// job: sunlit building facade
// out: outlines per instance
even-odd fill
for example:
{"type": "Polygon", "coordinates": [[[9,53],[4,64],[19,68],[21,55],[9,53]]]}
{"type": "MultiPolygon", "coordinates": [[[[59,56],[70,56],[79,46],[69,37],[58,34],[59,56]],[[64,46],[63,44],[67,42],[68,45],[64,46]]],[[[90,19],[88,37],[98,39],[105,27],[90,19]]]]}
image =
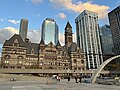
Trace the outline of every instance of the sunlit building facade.
{"type": "Polygon", "coordinates": [[[58,40],[58,26],[54,20],[55,19],[48,18],[45,20],[44,21],[42,25],[42,32],[41,39],[43,39],[45,43],[45,44],[49,44],[51,41],[55,46],[57,44],[58,40]]]}
{"type": "Polygon", "coordinates": [[[84,10],[75,20],[76,25],[77,41],[77,42],[79,46],[82,50],[85,54],[86,52],[87,68],[90,69],[96,69],[103,61],[102,53],[101,49],[100,36],[98,24],[98,14],[87,10],[84,10]]]}
{"type": "Polygon", "coordinates": [[[40,43],[32,43],[27,37],[24,42],[20,35],[14,34],[10,39],[6,40],[4,44],[3,43],[2,51],[1,64],[2,68],[22,68],[31,69],[29,68],[36,69],[34,68],[42,69],[46,69],[65,70],[71,69],[74,70],[86,70],[86,60],[85,53],[81,52],[81,50],[77,44],[72,42],[72,28],[69,22],[68,22],[65,28],[65,35],[66,39],[65,40],[66,44],[63,46],[62,47],[58,39],[58,41],[56,45],[52,43],[52,41],[47,44],[46,45],[43,39],[41,39],[40,43]]]}

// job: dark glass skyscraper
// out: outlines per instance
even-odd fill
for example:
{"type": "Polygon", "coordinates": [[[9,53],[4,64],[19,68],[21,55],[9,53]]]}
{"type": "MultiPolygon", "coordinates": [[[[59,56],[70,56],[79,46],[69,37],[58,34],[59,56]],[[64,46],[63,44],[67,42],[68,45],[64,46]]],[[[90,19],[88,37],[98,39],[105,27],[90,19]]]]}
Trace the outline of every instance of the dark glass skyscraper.
{"type": "Polygon", "coordinates": [[[43,21],[42,26],[42,32],[41,39],[43,39],[45,44],[47,44],[51,42],[55,45],[57,44],[58,40],[58,26],[54,20],[55,19],[48,18],[47,19],[43,21]]]}
{"type": "Polygon", "coordinates": [[[28,20],[26,19],[21,19],[20,24],[20,28],[19,33],[23,40],[25,40],[26,36],[27,38],[28,25],[28,20]]]}
{"type": "Polygon", "coordinates": [[[110,27],[112,31],[112,35],[114,47],[114,53],[116,54],[120,54],[120,6],[119,6],[110,12],[108,14],[109,19],[110,27]]]}
{"type": "Polygon", "coordinates": [[[111,30],[109,25],[105,25],[101,27],[100,28],[101,34],[101,38],[102,48],[103,54],[113,54],[113,49],[112,51],[113,47],[113,43],[111,30]]]}

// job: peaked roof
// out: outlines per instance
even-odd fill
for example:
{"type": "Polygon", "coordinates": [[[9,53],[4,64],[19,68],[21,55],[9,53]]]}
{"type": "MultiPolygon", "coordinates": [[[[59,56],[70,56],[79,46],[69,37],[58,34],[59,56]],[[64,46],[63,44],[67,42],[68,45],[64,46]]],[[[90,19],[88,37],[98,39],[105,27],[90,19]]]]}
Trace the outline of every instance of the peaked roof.
{"type": "MultiPolygon", "coordinates": [[[[80,47],[78,46],[79,45],[74,42],[69,46],[68,51],[71,52],[75,52],[77,47],[80,47]]],[[[79,48],[80,52],[81,52],[83,51],[79,48]]]]}
{"type": "Polygon", "coordinates": [[[45,46],[47,47],[49,47],[54,48],[52,47],[56,48],[52,41],[50,43],[45,46]]]}
{"type": "Polygon", "coordinates": [[[12,46],[15,40],[17,39],[19,44],[19,47],[26,47],[25,43],[21,37],[20,35],[15,34],[8,40],[6,40],[3,46],[12,46]]]}
{"type": "Polygon", "coordinates": [[[54,45],[52,41],[47,45],[52,45],[50,46],[54,45]]]}
{"type": "Polygon", "coordinates": [[[43,39],[41,39],[40,44],[45,44],[43,39]]]}
{"type": "Polygon", "coordinates": [[[61,46],[60,41],[59,43],[59,39],[56,45],[57,46],[61,46]]]}
{"type": "Polygon", "coordinates": [[[69,22],[69,20],[66,25],[65,30],[68,28],[72,28],[72,27],[69,22]]]}
{"type": "Polygon", "coordinates": [[[37,53],[38,53],[38,50],[39,44],[35,43],[31,43],[31,50],[34,49],[34,52],[37,53]]]}
{"type": "Polygon", "coordinates": [[[27,54],[30,54],[32,49],[34,50],[34,54],[35,52],[37,55],[38,51],[39,44],[35,43],[27,42],[29,43],[26,43],[27,50],[27,54]]]}

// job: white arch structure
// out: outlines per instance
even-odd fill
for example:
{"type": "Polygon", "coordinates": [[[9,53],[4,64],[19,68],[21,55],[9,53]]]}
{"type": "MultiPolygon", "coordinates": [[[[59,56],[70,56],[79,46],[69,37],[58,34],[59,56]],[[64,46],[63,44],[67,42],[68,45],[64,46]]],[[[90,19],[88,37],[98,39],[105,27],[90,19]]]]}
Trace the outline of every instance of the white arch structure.
{"type": "Polygon", "coordinates": [[[105,66],[110,62],[115,59],[120,57],[120,55],[116,55],[118,56],[114,56],[108,59],[99,66],[97,70],[96,69],[91,78],[91,83],[95,83],[96,79],[98,75],[105,66]]]}

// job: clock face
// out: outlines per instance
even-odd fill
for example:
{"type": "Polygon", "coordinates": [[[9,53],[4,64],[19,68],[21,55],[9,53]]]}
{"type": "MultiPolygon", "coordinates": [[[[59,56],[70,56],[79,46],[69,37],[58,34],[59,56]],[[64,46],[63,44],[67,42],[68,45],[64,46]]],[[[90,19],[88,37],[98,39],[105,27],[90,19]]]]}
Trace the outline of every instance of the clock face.
{"type": "Polygon", "coordinates": [[[68,33],[69,32],[71,32],[73,31],[69,28],[67,28],[68,33]]]}

